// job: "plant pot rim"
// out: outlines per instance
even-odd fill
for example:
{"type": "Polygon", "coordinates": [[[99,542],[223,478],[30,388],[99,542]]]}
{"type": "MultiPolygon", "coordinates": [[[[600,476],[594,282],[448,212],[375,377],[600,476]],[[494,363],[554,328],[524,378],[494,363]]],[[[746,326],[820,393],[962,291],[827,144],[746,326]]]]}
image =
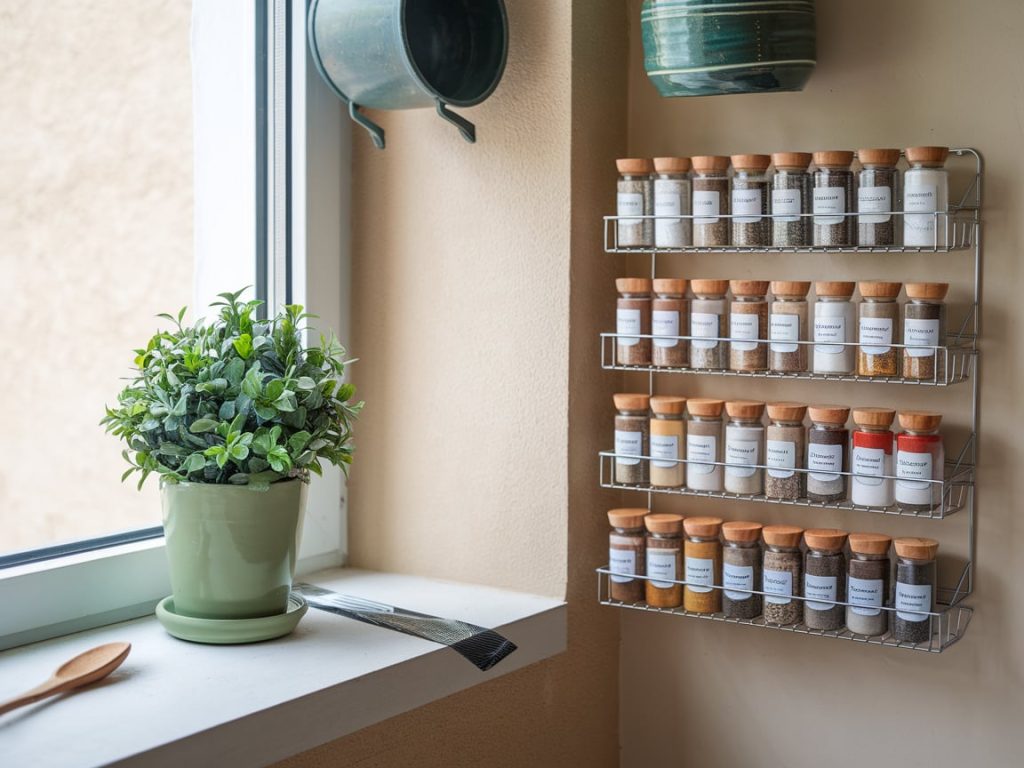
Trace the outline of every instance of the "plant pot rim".
{"type": "Polygon", "coordinates": [[[293,477],[276,481],[264,487],[255,488],[249,484],[203,483],[185,481],[169,482],[162,480],[160,484],[161,490],[174,487],[195,488],[228,489],[235,490],[245,490],[253,492],[266,492],[277,486],[290,485],[294,483],[305,483],[306,481],[298,477],[293,477]]]}

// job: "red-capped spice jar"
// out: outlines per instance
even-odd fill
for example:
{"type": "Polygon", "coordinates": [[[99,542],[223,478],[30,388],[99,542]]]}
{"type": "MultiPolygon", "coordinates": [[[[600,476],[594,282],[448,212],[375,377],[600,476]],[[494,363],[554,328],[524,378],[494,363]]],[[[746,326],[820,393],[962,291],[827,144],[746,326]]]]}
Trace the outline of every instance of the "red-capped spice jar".
{"type": "Polygon", "coordinates": [[[896,477],[895,499],[898,507],[903,511],[922,512],[934,510],[942,504],[943,492],[943,483],[930,481],[941,481],[944,477],[944,450],[942,438],[938,432],[942,417],[939,413],[927,411],[901,411],[898,416],[900,425],[903,430],[897,437],[896,477]]]}
{"type": "Polygon", "coordinates": [[[894,482],[891,478],[894,473],[894,436],[890,428],[895,418],[895,410],[882,408],[854,408],[853,419],[858,428],[852,432],[851,481],[851,500],[854,505],[886,509],[894,504],[894,482]]]}

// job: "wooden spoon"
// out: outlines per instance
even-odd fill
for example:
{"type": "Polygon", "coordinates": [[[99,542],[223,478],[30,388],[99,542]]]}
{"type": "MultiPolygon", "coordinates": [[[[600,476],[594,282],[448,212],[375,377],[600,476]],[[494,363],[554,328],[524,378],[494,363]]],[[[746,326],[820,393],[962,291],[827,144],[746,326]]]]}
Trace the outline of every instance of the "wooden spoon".
{"type": "Polygon", "coordinates": [[[71,659],[58,668],[46,682],[0,705],[0,715],[22,706],[93,683],[105,677],[118,668],[129,654],[131,647],[130,643],[118,642],[97,646],[71,659]]]}

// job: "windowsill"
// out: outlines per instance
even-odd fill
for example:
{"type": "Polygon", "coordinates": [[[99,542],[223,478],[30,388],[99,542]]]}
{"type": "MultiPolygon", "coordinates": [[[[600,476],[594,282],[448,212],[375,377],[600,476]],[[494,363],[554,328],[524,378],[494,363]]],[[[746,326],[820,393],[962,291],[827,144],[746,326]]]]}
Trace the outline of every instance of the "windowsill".
{"type": "Polygon", "coordinates": [[[266,765],[564,651],[566,640],[566,605],[552,598],[400,575],[333,569],[304,578],[326,588],[431,614],[461,619],[498,630],[518,645],[518,649],[489,672],[481,672],[449,648],[310,608],[294,634],[278,640],[243,646],[200,645],[174,640],[151,616],[0,653],[3,698],[39,684],[65,660],[90,647],[112,641],[130,641],[133,650],[122,667],[92,689],[43,701],[0,717],[0,733],[5,765],[51,766],[144,765],[148,768],[188,765],[266,765]]]}

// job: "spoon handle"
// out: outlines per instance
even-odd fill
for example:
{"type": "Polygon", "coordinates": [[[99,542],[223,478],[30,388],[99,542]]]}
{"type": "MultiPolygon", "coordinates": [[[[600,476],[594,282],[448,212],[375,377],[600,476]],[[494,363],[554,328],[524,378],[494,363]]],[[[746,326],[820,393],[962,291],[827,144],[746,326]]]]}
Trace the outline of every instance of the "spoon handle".
{"type": "Polygon", "coordinates": [[[16,708],[30,704],[51,696],[62,692],[68,687],[66,681],[62,681],[55,678],[51,678],[42,684],[11,699],[0,704],[0,716],[16,708]]]}

